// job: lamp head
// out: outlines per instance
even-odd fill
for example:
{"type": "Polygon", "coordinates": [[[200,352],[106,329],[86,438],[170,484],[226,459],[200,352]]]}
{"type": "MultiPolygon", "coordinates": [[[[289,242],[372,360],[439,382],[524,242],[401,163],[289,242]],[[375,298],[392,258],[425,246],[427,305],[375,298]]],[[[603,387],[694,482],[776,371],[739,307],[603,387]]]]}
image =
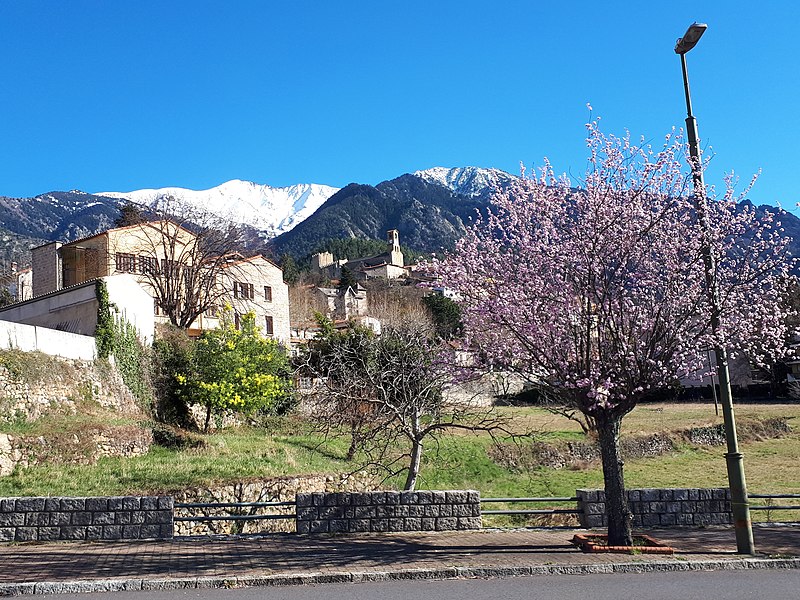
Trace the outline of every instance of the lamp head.
{"type": "Polygon", "coordinates": [[[678,39],[674,50],[676,54],[685,54],[691,50],[697,43],[704,33],[707,28],[707,24],[694,22],[696,23],[691,24],[682,38],[678,39]]]}

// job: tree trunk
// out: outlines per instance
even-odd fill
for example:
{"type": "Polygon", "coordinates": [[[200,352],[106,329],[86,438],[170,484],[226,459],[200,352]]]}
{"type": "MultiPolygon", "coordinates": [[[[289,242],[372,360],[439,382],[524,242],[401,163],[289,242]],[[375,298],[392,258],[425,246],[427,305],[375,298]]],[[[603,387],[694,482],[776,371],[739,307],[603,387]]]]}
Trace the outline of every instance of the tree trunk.
{"type": "Polygon", "coordinates": [[[203,428],[204,433],[208,433],[209,429],[211,415],[212,409],[211,404],[208,404],[207,407],[204,426],[204,430],[203,428]]]}
{"type": "Polygon", "coordinates": [[[420,440],[415,439],[412,443],[411,461],[410,462],[407,479],[404,488],[404,490],[410,491],[415,489],[417,478],[419,473],[423,448],[422,444],[420,440]]]}
{"type": "Polygon", "coordinates": [[[357,451],[358,447],[358,434],[354,426],[351,430],[351,438],[350,445],[347,452],[346,459],[348,462],[353,460],[357,451]]]}
{"type": "Polygon", "coordinates": [[[607,418],[598,418],[596,424],[601,453],[605,488],[605,501],[608,524],[608,544],[613,545],[619,545],[628,546],[632,545],[631,518],[624,485],[623,463],[620,453],[619,440],[621,417],[611,416],[607,418]]]}
{"type": "Polygon", "coordinates": [[[421,441],[420,430],[420,418],[419,411],[415,411],[411,425],[411,434],[412,443],[411,458],[404,490],[410,491],[415,489],[417,478],[419,473],[423,448],[421,441]]]}

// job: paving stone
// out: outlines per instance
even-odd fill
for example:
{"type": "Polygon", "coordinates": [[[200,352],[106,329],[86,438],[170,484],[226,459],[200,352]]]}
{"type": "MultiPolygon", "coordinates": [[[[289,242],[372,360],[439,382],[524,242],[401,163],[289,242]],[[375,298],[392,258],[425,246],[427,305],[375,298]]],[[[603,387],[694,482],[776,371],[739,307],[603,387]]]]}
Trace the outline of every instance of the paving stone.
{"type": "Polygon", "coordinates": [[[19,527],[15,529],[15,541],[20,542],[35,541],[38,539],[37,532],[37,528],[33,527],[19,527]]]}
{"type": "MultiPolygon", "coordinates": [[[[718,528],[670,530],[661,529],[650,532],[657,539],[681,550],[677,557],[584,554],[566,546],[573,532],[561,530],[492,530],[421,533],[392,533],[349,536],[309,536],[284,534],[250,537],[211,538],[179,538],[169,541],[143,541],[83,544],[45,543],[0,546],[0,594],[97,592],[146,589],[157,590],[289,585],[336,582],[509,576],[540,574],[578,574],[680,570],[770,568],[800,568],[800,559],[743,558],[734,554],[735,540],[730,527],[718,528]]],[[[755,528],[756,545],[764,554],[800,555],[800,527],[755,528]]]]}
{"type": "Polygon", "coordinates": [[[71,524],[74,526],[84,525],[87,526],[92,524],[93,515],[91,512],[87,512],[76,512],[72,513],[71,518],[71,524]]]}
{"type": "Polygon", "coordinates": [[[138,497],[123,497],[123,510],[130,511],[137,511],[141,509],[141,499],[138,497]]]}
{"type": "Polygon", "coordinates": [[[115,513],[106,511],[104,512],[94,512],[92,519],[92,523],[95,524],[106,525],[115,523],[115,513]]]}
{"type": "Polygon", "coordinates": [[[408,491],[404,491],[400,493],[400,504],[416,504],[420,501],[418,499],[419,495],[415,492],[408,491]]]}

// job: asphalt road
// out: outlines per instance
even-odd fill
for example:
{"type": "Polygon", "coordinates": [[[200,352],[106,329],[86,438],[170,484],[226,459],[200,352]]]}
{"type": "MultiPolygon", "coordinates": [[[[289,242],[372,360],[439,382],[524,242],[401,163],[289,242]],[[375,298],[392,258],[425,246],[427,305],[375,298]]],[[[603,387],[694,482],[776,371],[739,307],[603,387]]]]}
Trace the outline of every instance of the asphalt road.
{"type": "Polygon", "coordinates": [[[740,570],[729,571],[591,575],[561,575],[491,579],[428,581],[395,581],[371,583],[336,584],[281,587],[263,587],[223,590],[187,590],[69,595],[51,595],[47,599],[76,598],[90,600],[170,600],[193,599],[254,600],[258,599],[293,600],[406,600],[410,598],[424,598],[428,600],[478,600],[500,598],[504,600],[587,600],[618,600],[622,598],[645,598],[649,600],[673,600],[677,598],[715,600],[786,600],[797,597],[800,586],[800,570],[740,570]]]}

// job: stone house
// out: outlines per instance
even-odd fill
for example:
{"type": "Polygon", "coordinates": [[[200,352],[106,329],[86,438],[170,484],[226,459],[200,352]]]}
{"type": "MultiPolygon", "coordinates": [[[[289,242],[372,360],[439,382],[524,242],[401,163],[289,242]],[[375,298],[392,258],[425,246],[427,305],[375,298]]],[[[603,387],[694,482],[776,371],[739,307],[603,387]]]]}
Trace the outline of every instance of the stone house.
{"type": "Polygon", "coordinates": [[[349,287],[345,290],[340,290],[336,288],[326,288],[322,287],[316,288],[316,303],[320,311],[333,320],[346,320],[366,316],[368,308],[367,295],[367,290],[357,283],[355,288],[349,287]]]}
{"type": "Polygon", "coordinates": [[[10,271],[4,275],[0,276],[0,289],[7,289],[10,299],[14,302],[19,302],[30,299],[33,295],[32,284],[32,268],[19,269],[17,262],[11,262],[10,271]]]}
{"type": "MultiPolygon", "coordinates": [[[[32,286],[34,297],[57,292],[94,279],[121,274],[131,275],[151,297],[151,307],[156,323],[169,322],[157,300],[159,296],[154,287],[159,284],[153,273],[163,273],[162,281],[182,287],[195,269],[204,269],[195,262],[207,259],[198,250],[198,238],[194,233],[171,221],[163,220],[142,223],[110,230],[69,243],[53,242],[32,249],[32,286]]],[[[199,335],[203,329],[219,327],[219,311],[229,304],[236,318],[252,310],[263,332],[287,344],[290,336],[289,323],[288,290],[278,266],[261,256],[245,258],[237,254],[214,258],[213,277],[209,277],[210,296],[214,299],[213,306],[195,319],[188,329],[190,335],[199,335]]]]}
{"type": "MultiPolygon", "coordinates": [[[[288,287],[283,280],[283,272],[276,264],[260,255],[247,258],[233,257],[227,261],[218,278],[218,285],[227,292],[220,296],[233,309],[233,317],[237,326],[242,315],[252,311],[256,316],[256,323],[264,334],[288,345],[290,338],[289,298],[288,287]]],[[[219,312],[223,307],[215,305],[199,317],[201,329],[215,328],[219,326],[219,312]]]]}
{"type": "Polygon", "coordinates": [[[132,274],[141,284],[147,283],[147,270],[167,265],[168,261],[178,261],[191,266],[193,261],[188,257],[196,240],[196,235],[171,221],[155,221],[113,229],[68,243],[51,242],[32,249],[33,295],[37,296],[49,293],[94,279],[120,273],[132,274]]]}

